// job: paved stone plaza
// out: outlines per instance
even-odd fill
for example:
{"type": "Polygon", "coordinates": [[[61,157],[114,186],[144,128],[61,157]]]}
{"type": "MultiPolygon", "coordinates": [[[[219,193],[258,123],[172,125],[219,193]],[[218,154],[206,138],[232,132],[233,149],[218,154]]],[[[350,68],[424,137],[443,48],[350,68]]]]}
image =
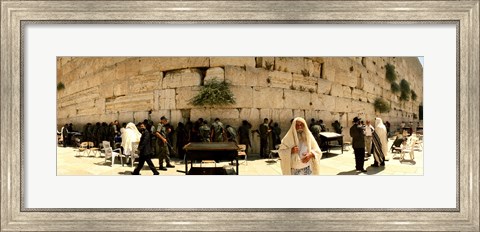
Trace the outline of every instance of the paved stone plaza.
{"type": "MultiPolygon", "coordinates": [[[[398,154],[392,158],[393,154],[389,153],[385,167],[370,167],[373,162],[373,156],[366,161],[364,166],[367,171],[366,173],[362,173],[355,171],[355,162],[353,149],[349,148],[341,153],[340,149],[332,150],[328,154],[324,154],[320,162],[320,171],[321,175],[423,175],[423,150],[415,150],[415,161],[409,161],[410,157],[406,153],[404,162],[400,162],[398,154]]],[[[110,160],[105,163],[105,159],[98,154],[94,157],[92,153],[89,158],[86,153],[79,157],[76,157],[76,149],[69,147],[66,148],[58,147],[57,152],[57,175],[130,175],[134,168],[127,165],[122,166],[118,158],[112,168],[110,160]]],[[[243,160],[239,161],[239,175],[281,175],[280,160],[260,159],[257,153],[249,156],[246,166],[243,160]]],[[[177,159],[173,159],[176,168],[169,168],[168,171],[160,171],[160,175],[184,175],[184,167],[183,160],[177,159]]],[[[146,164],[141,172],[141,175],[153,175],[151,171],[146,164]]],[[[216,163],[217,167],[224,167],[229,168],[229,162],[216,163]]],[[[211,163],[204,164],[202,166],[213,167],[216,164],[211,163]]],[[[153,159],[153,162],[158,169],[158,159],[153,159]]],[[[393,142],[393,140],[389,140],[389,148],[393,142]]],[[[194,164],[196,167],[200,164],[194,164]]]]}

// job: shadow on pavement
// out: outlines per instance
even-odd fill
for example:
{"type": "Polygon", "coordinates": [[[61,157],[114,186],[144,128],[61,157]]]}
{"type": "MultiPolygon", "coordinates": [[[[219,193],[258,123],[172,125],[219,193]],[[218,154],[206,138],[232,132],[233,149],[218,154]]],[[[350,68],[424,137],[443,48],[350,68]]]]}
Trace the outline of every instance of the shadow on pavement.
{"type": "Polygon", "coordinates": [[[118,174],[123,175],[132,175],[132,171],[126,171],[122,172],[118,172],[118,174]]]}
{"type": "Polygon", "coordinates": [[[339,155],[340,155],[342,154],[327,152],[323,152],[321,160],[322,159],[333,158],[339,155]]]}
{"type": "Polygon", "coordinates": [[[369,175],[374,175],[379,173],[383,171],[384,169],[385,171],[385,166],[375,167],[370,166],[366,168],[367,172],[366,174],[369,175]]]}
{"type": "Polygon", "coordinates": [[[416,161],[412,160],[404,160],[399,162],[402,164],[413,165],[417,164],[416,163],[416,161]]]}
{"type": "Polygon", "coordinates": [[[337,175],[358,175],[361,173],[356,171],[357,170],[352,170],[350,171],[349,171],[337,173],[337,175]]]}

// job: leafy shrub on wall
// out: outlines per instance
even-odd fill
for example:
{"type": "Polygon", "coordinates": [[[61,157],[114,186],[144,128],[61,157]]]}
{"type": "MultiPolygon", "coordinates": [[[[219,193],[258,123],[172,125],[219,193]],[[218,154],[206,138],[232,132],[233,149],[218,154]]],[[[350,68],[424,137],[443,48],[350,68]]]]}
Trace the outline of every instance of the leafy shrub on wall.
{"type": "Polygon", "coordinates": [[[389,103],[385,100],[382,98],[376,98],[374,102],[374,106],[375,110],[381,113],[386,113],[390,112],[391,108],[389,103]]]}
{"type": "Polygon", "coordinates": [[[207,106],[222,105],[226,105],[235,104],[235,99],[232,92],[229,88],[229,83],[223,81],[221,82],[214,79],[205,83],[202,87],[200,91],[194,98],[190,99],[190,104],[197,106],[207,106]]]}
{"type": "Polygon", "coordinates": [[[400,100],[405,101],[406,101],[410,100],[410,96],[411,92],[410,85],[405,79],[402,79],[400,82],[400,89],[401,93],[400,100]]]}
{"type": "Polygon", "coordinates": [[[395,82],[397,78],[395,70],[395,66],[389,63],[388,62],[385,66],[386,70],[386,78],[390,83],[394,83],[395,82]]]}
{"type": "Polygon", "coordinates": [[[59,91],[65,89],[65,86],[63,82],[58,82],[57,85],[57,91],[59,91]]]}

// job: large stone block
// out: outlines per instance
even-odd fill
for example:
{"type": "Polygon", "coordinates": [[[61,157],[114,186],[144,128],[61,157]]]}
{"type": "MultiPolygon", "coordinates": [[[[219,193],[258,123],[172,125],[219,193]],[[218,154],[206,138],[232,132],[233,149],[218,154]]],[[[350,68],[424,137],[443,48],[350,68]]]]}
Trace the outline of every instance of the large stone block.
{"type": "Polygon", "coordinates": [[[111,99],[106,101],[105,108],[106,112],[132,112],[136,111],[141,112],[148,112],[149,110],[154,108],[153,105],[154,101],[153,97],[154,97],[153,93],[145,93],[143,94],[130,94],[126,96],[122,96],[111,99]]]}
{"type": "Polygon", "coordinates": [[[324,107],[324,110],[332,112],[333,111],[335,111],[336,101],[337,97],[335,97],[328,95],[323,95],[323,99],[324,99],[323,103],[324,107]]]}
{"type": "Polygon", "coordinates": [[[206,57],[159,57],[155,58],[152,59],[155,59],[155,67],[154,65],[155,70],[160,71],[167,71],[183,69],[190,68],[205,68],[210,67],[210,58],[206,57]]]}
{"type": "Polygon", "coordinates": [[[351,87],[356,87],[358,82],[357,77],[354,72],[350,72],[347,70],[338,70],[336,71],[335,82],[340,84],[343,85],[351,87]]]}
{"type": "Polygon", "coordinates": [[[128,78],[134,76],[136,76],[140,74],[140,65],[138,59],[134,58],[131,58],[123,62],[125,65],[125,77],[128,78]]]}
{"type": "Polygon", "coordinates": [[[305,119],[305,110],[303,109],[293,109],[293,117],[292,119],[297,117],[301,117],[305,119]]]}
{"type": "Polygon", "coordinates": [[[323,110],[325,107],[325,102],[324,95],[322,94],[318,94],[314,93],[310,95],[312,96],[311,97],[310,102],[311,102],[311,106],[310,108],[314,110],[323,110]]]}
{"type": "Polygon", "coordinates": [[[319,78],[321,77],[321,70],[322,64],[314,61],[313,64],[313,69],[312,76],[319,78]]]}
{"type": "Polygon", "coordinates": [[[318,86],[317,80],[318,78],[310,76],[304,76],[301,74],[294,74],[292,75],[293,81],[293,86],[298,90],[310,92],[316,92],[317,90],[317,84],[318,86]]]}
{"type": "Polygon", "coordinates": [[[360,102],[360,101],[353,100],[351,104],[351,111],[355,113],[371,113],[373,108],[373,103],[360,102]]]}
{"type": "Polygon", "coordinates": [[[302,74],[302,72],[306,72],[313,73],[313,62],[302,57],[275,57],[275,70],[286,72],[290,72],[300,74],[302,74]]]}
{"type": "Polygon", "coordinates": [[[263,87],[267,87],[268,85],[267,78],[268,80],[269,75],[269,71],[266,70],[262,68],[258,68],[246,67],[246,71],[245,75],[246,81],[246,85],[250,86],[263,87]]]}
{"type": "Polygon", "coordinates": [[[210,57],[210,67],[216,67],[237,66],[244,67],[248,66],[251,67],[255,67],[256,65],[255,57],[210,57]]]}
{"type": "MultiPolygon", "coordinates": [[[[200,118],[206,119],[210,119],[211,118],[211,114],[210,109],[206,107],[201,107],[203,108],[195,108],[191,109],[190,114],[191,120],[194,121],[195,121],[200,118]]],[[[211,123],[210,121],[209,123],[211,123]]]]}
{"type": "Polygon", "coordinates": [[[276,71],[272,71],[274,72],[270,72],[269,75],[268,79],[271,87],[278,88],[290,89],[293,83],[292,84],[293,79],[292,77],[292,73],[286,72],[276,71]]]}
{"type": "Polygon", "coordinates": [[[130,88],[128,92],[133,93],[149,92],[153,91],[158,88],[158,87],[162,81],[163,77],[163,73],[161,72],[157,72],[155,73],[144,74],[137,76],[136,76],[129,78],[129,84],[130,88]]]}
{"type": "Polygon", "coordinates": [[[283,108],[284,106],[284,98],[282,89],[266,87],[267,88],[255,87],[253,90],[253,108],[283,108]]]}
{"type": "Polygon", "coordinates": [[[337,98],[336,101],[335,112],[351,112],[351,107],[352,101],[351,99],[343,98],[337,98]]]}
{"type": "Polygon", "coordinates": [[[116,82],[113,87],[113,95],[116,96],[124,96],[129,93],[128,92],[129,88],[128,83],[127,81],[124,81],[120,82],[116,82]]]}
{"type": "Polygon", "coordinates": [[[330,93],[332,89],[332,82],[328,80],[324,79],[319,79],[317,80],[318,84],[317,92],[320,94],[330,94],[330,93]]]}
{"type": "MultiPolygon", "coordinates": [[[[253,93],[254,91],[252,87],[246,86],[231,86],[230,89],[233,94],[235,98],[236,103],[235,104],[230,106],[230,107],[241,108],[251,108],[253,107],[254,97],[253,93]]],[[[256,100],[261,100],[259,99],[258,99],[256,100]]]]}
{"type": "Polygon", "coordinates": [[[331,96],[338,97],[343,97],[343,86],[340,84],[336,83],[332,83],[330,94],[331,96]]]}
{"type": "Polygon", "coordinates": [[[375,89],[374,91],[376,84],[370,81],[366,80],[364,80],[364,86],[363,90],[368,93],[373,93],[371,94],[375,93],[375,89]]]}
{"type": "Polygon", "coordinates": [[[240,111],[237,109],[232,109],[216,108],[212,108],[210,109],[212,120],[218,117],[221,121],[225,119],[238,119],[240,115],[240,111]]]}
{"type": "Polygon", "coordinates": [[[284,90],[284,94],[285,98],[284,103],[284,108],[289,109],[309,109],[311,108],[310,103],[311,98],[310,95],[312,95],[308,92],[306,92],[291,90],[284,90]]]}
{"type": "Polygon", "coordinates": [[[223,68],[219,67],[214,67],[216,68],[210,68],[206,71],[206,75],[204,79],[204,81],[205,83],[211,80],[224,81],[225,79],[225,71],[223,68]]]}
{"type": "Polygon", "coordinates": [[[238,85],[243,86],[247,85],[247,81],[245,68],[241,67],[233,66],[225,66],[225,80],[231,84],[234,85],[238,85]]]}
{"type": "MultiPolygon", "coordinates": [[[[260,110],[256,108],[242,108],[241,110],[240,108],[239,117],[240,119],[250,121],[248,122],[252,123],[252,120],[259,120],[260,116],[260,110]]],[[[253,127],[253,124],[252,125],[253,127]]]]}
{"type": "Polygon", "coordinates": [[[202,76],[202,72],[200,70],[196,69],[181,69],[183,70],[179,70],[166,72],[165,76],[163,80],[162,85],[164,89],[169,88],[174,88],[192,86],[199,86],[201,83],[202,76]]]}
{"type": "Polygon", "coordinates": [[[367,101],[367,99],[364,91],[356,88],[355,87],[352,91],[352,97],[351,97],[353,100],[365,102],[367,101]]]}
{"type": "Polygon", "coordinates": [[[176,94],[175,89],[164,89],[159,91],[159,96],[158,94],[159,99],[158,101],[159,105],[158,109],[161,110],[167,110],[176,109],[176,94]]]}
{"type": "Polygon", "coordinates": [[[326,58],[326,62],[323,65],[323,78],[332,82],[335,82],[336,75],[336,71],[335,62],[333,58],[326,58]]]}
{"type": "Polygon", "coordinates": [[[345,98],[352,98],[352,93],[353,87],[347,86],[342,86],[343,90],[343,95],[341,95],[345,98]]]}
{"type": "Polygon", "coordinates": [[[191,99],[193,99],[200,91],[200,87],[182,87],[176,89],[176,109],[183,109],[198,108],[190,104],[191,99]]]}

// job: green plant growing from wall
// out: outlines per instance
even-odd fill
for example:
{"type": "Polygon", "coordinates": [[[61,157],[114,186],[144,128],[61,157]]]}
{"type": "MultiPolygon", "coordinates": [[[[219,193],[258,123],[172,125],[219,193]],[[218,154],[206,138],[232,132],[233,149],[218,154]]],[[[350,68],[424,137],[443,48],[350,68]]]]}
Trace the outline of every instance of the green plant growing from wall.
{"type": "Polygon", "coordinates": [[[395,94],[399,92],[400,92],[400,87],[396,82],[392,82],[391,85],[391,91],[395,94]]]}
{"type": "Polygon", "coordinates": [[[190,104],[197,106],[207,106],[222,105],[226,105],[235,104],[235,100],[234,96],[229,87],[229,83],[225,81],[220,82],[215,79],[208,81],[202,86],[200,91],[194,98],[190,99],[190,104]]]}
{"type": "Polygon", "coordinates": [[[58,82],[57,85],[57,91],[59,91],[65,89],[65,86],[63,82],[58,82]]]}
{"type": "Polygon", "coordinates": [[[411,90],[411,99],[414,101],[418,100],[417,99],[417,95],[415,91],[413,90],[411,90]]]}
{"type": "Polygon", "coordinates": [[[274,66],[272,62],[270,62],[266,61],[265,64],[266,69],[269,70],[273,70],[273,66],[274,66]]]}
{"type": "Polygon", "coordinates": [[[394,83],[395,82],[397,78],[395,70],[395,66],[389,63],[388,62],[385,66],[386,70],[386,78],[390,83],[394,83]]]}
{"type": "Polygon", "coordinates": [[[301,70],[302,75],[305,77],[306,77],[310,76],[310,72],[306,69],[302,69],[304,70],[301,70]]]}
{"type": "Polygon", "coordinates": [[[410,85],[405,79],[402,79],[400,82],[400,92],[401,90],[400,100],[405,101],[406,101],[410,100],[410,96],[411,92],[410,85]]]}
{"type": "Polygon", "coordinates": [[[386,113],[390,112],[391,108],[389,103],[385,100],[382,98],[376,98],[373,104],[374,104],[374,106],[375,110],[381,113],[386,113]]]}

